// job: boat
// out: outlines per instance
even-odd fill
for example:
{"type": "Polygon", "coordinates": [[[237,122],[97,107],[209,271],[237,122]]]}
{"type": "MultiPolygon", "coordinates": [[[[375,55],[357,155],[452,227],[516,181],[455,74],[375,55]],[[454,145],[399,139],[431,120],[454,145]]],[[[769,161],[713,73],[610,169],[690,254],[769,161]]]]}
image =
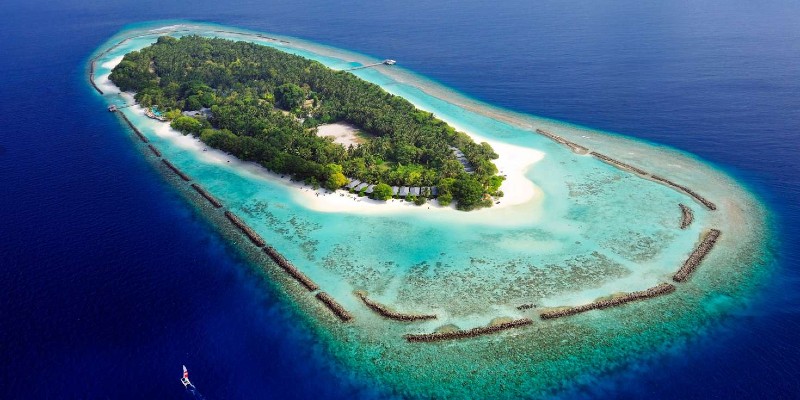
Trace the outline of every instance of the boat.
{"type": "Polygon", "coordinates": [[[193,384],[189,381],[187,368],[183,364],[183,375],[180,381],[187,388],[194,388],[193,384]]]}
{"type": "Polygon", "coordinates": [[[387,59],[383,61],[383,64],[388,65],[392,65],[396,64],[396,61],[392,59],[387,59]]]}
{"type": "Polygon", "coordinates": [[[117,107],[115,105],[111,105],[108,107],[108,111],[111,112],[115,112],[117,111],[117,107]]]}

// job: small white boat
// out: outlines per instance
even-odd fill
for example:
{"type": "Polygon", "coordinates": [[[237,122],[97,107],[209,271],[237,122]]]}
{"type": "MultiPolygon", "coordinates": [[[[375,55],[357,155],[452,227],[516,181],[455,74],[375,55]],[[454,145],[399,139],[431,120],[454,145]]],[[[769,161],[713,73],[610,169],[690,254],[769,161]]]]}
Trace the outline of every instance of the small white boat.
{"type": "Polygon", "coordinates": [[[183,375],[181,379],[181,383],[187,388],[193,388],[193,386],[188,377],[188,371],[184,364],[183,366],[183,375]]]}

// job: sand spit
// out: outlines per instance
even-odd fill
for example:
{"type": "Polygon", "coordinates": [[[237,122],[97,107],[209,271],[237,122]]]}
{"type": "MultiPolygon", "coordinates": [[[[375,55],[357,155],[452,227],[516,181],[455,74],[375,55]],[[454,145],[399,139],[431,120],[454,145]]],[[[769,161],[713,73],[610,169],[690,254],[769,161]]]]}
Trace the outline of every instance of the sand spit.
{"type": "Polygon", "coordinates": [[[324,292],[318,292],[315,297],[319,300],[339,318],[344,322],[346,322],[352,319],[351,314],[346,311],[339,303],[334,300],[331,296],[324,292]]]}
{"type": "Polygon", "coordinates": [[[662,283],[654,287],[641,291],[627,293],[610,299],[597,301],[587,304],[578,306],[555,309],[541,312],[540,318],[546,320],[569,316],[592,310],[609,308],[619,306],[630,302],[652,298],[671,293],[676,290],[674,285],[666,283],[662,283]]]}
{"type": "Polygon", "coordinates": [[[576,144],[550,132],[540,129],[536,129],[536,132],[566,146],[570,147],[573,151],[579,154],[586,154],[586,152],[600,160],[627,172],[632,172],[643,178],[650,179],[656,182],[663,184],[687,195],[692,197],[710,210],[716,210],[716,205],[712,202],[706,199],[687,187],[676,183],[667,179],[650,173],[639,168],[593,151],[589,152],[587,148],[576,144]]]}
{"type": "Polygon", "coordinates": [[[162,159],[162,162],[171,170],[182,179],[187,182],[192,180],[188,176],[166,159],[162,159]]]}
{"type": "Polygon", "coordinates": [[[264,252],[277,264],[286,271],[286,272],[310,291],[315,291],[319,289],[319,286],[299,270],[271,246],[268,245],[264,247],[264,252]]]}
{"type": "Polygon", "coordinates": [[[368,298],[366,292],[362,291],[358,291],[354,293],[362,300],[362,302],[371,309],[380,315],[389,319],[408,322],[415,321],[436,319],[438,317],[434,314],[407,314],[394,311],[382,304],[373,301],[368,298]]]}
{"type": "Polygon", "coordinates": [[[245,234],[256,246],[261,247],[265,246],[265,241],[251,228],[243,222],[240,218],[230,211],[225,211],[225,216],[245,234]]]}
{"type": "Polygon", "coordinates": [[[693,212],[689,207],[683,204],[679,204],[682,213],[682,217],[680,227],[681,230],[685,229],[689,227],[693,221],[694,217],[693,212]]]}
{"type": "Polygon", "coordinates": [[[529,325],[534,322],[528,318],[523,318],[494,325],[473,328],[468,330],[460,330],[444,332],[438,332],[422,334],[407,334],[403,337],[409,342],[433,342],[447,340],[470,338],[495,333],[514,328],[529,325]]]}
{"type": "Polygon", "coordinates": [[[161,157],[162,155],[160,151],[155,147],[151,144],[148,144],[148,147],[151,151],[156,157],[161,157]]]}
{"type": "Polygon", "coordinates": [[[194,189],[207,200],[215,207],[217,208],[221,208],[222,207],[222,203],[215,197],[208,192],[199,185],[195,183],[192,183],[191,185],[193,189],[194,189]]]}
{"type": "Polygon", "coordinates": [[[685,282],[707,255],[713,248],[722,232],[716,229],[712,229],[708,232],[707,232],[697,246],[690,255],[683,265],[673,277],[674,282],[685,282]]]}

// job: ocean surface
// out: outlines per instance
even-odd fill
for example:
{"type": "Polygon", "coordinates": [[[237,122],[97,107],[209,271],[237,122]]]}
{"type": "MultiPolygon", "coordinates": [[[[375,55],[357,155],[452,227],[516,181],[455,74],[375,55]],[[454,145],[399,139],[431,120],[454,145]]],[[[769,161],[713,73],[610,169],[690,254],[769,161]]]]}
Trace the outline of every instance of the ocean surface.
{"type": "Polygon", "coordinates": [[[621,398],[798,397],[799,346],[798,252],[800,188],[796,131],[800,117],[800,67],[798,5],[787,1],[758,5],[745,2],[677,2],[656,5],[625,1],[480,4],[476,2],[409,3],[365,2],[345,6],[300,2],[285,4],[194,2],[163,4],[159,2],[99,3],[70,2],[24,3],[13,0],[0,6],[0,71],[4,99],[0,104],[0,266],[0,398],[180,398],[187,395],[177,381],[180,363],[190,365],[193,380],[206,398],[370,398],[378,396],[369,382],[345,379],[323,362],[326,352],[294,314],[251,270],[240,255],[152,168],[120,133],[120,124],[86,83],[85,64],[95,48],[129,24],[158,19],[191,19],[289,35],[370,55],[397,59],[404,67],[488,104],[655,141],[694,153],[739,178],[769,206],[779,241],[777,270],[755,305],[724,321],[722,327],[653,365],[625,370],[609,378],[610,385],[568,394],[575,397],[621,398]]]}

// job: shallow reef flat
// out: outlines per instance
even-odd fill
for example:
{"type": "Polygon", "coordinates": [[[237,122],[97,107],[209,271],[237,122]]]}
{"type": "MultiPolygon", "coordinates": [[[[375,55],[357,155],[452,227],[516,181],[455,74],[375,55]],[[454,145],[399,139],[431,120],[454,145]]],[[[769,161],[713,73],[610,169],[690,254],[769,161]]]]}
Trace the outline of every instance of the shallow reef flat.
{"type": "MultiPolygon", "coordinates": [[[[751,193],[723,171],[687,153],[626,137],[491,107],[403,69],[400,65],[356,69],[354,74],[414,103],[474,138],[541,155],[519,173],[534,195],[522,202],[464,213],[437,206],[366,205],[333,212],[310,206],[309,197],[316,202],[341,201],[343,193],[324,193],[272,174],[257,165],[242,162],[170,129],[168,124],[147,118],[138,106],[120,108],[121,129],[142,152],[251,262],[267,284],[278,286],[301,319],[325,345],[330,364],[344,376],[380,383],[387,393],[410,398],[490,398],[544,397],[608,379],[607,373],[675,351],[689,338],[702,338],[726,316],[745,306],[770,273],[774,255],[769,210],[751,193]],[[549,319],[547,312],[581,308],[549,319]]],[[[198,35],[250,41],[310,58],[337,70],[371,64],[381,60],[297,39],[209,24],[186,23],[137,25],[111,38],[89,59],[88,80],[109,104],[130,104],[132,95],[118,92],[107,76],[124,54],[151,44],[161,35],[198,35]]],[[[501,189],[512,194],[521,181],[508,179],[501,189]]]]}

